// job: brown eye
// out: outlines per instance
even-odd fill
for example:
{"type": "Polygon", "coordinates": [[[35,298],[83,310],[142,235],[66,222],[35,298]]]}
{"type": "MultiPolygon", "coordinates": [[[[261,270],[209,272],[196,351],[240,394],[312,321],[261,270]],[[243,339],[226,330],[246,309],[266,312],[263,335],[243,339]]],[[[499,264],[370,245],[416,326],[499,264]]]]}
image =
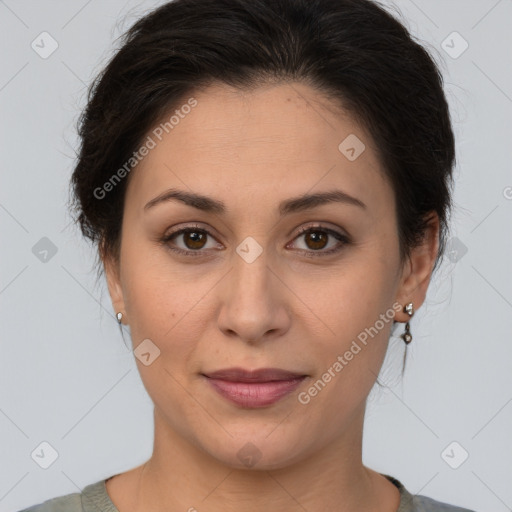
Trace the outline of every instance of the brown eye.
{"type": "Polygon", "coordinates": [[[183,236],[183,240],[185,245],[188,249],[194,249],[192,250],[202,249],[206,242],[207,234],[203,232],[196,230],[192,231],[191,229],[186,231],[182,232],[183,236]]]}
{"type": "Polygon", "coordinates": [[[321,231],[310,231],[304,234],[306,245],[311,249],[316,250],[323,249],[327,244],[328,236],[325,232],[321,231]]]}
{"type": "Polygon", "coordinates": [[[338,252],[346,245],[350,243],[349,237],[334,230],[317,226],[310,226],[301,229],[299,234],[296,238],[296,240],[303,239],[303,247],[298,247],[299,250],[309,256],[318,256],[329,255],[338,252]]]}
{"type": "Polygon", "coordinates": [[[204,256],[212,251],[207,249],[218,248],[218,244],[215,242],[215,238],[207,230],[192,226],[190,227],[181,229],[164,236],[160,241],[164,245],[169,249],[177,253],[189,256],[204,256]],[[208,247],[208,242],[210,242],[210,247],[208,247]]]}

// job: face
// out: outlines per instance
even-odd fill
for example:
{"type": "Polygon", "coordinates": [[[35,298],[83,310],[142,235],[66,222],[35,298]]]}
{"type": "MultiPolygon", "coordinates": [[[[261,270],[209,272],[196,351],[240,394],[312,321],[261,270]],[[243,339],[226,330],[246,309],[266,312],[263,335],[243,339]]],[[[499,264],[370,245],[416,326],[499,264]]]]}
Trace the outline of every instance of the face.
{"type": "Polygon", "coordinates": [[[404,266],[400,265],[394,194],[382,171],[372,140],[347,114],[305,84],[263,86],[249,92],[216,85],[185,98],[166,130],[157,126],[148,134],[152,148],[130,175],[126,196],[119,266],[105,266],[115,311],[122,311],[130,328],[134,349],[147,355],[136,361],[145,387],[155,405],[155,428],[199,449],[233,468],[246,466],[244,455],[254,456],[259,468],[280,468],[361,436],[365,402],[383,363],[393,319],[404,322],[408,319],[399,307],[412,300],[417,309],[423,300],[436,248],[434,242],[404,266]],[[280,376],[280,383],[236,383],[205,377],[216,371],[235,367],[249,370],[272,368],[292,372],[297,378],[280,376]],[[305,196],[331,193],[307,201],[305,196]]]}

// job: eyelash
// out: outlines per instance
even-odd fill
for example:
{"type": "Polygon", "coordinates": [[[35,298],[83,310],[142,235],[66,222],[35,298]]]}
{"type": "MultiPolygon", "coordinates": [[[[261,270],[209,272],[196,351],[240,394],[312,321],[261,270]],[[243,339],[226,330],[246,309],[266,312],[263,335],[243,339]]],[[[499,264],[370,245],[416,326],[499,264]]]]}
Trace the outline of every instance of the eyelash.
{"type": "MultiPolygon", "coordinates": [[[[342,244],[328,250],[316,250],[318,251],[300,249],[299,251],[307,256],[316,257],[328,256],[341,251],[345,245],[349,244],[350,240],[347,236],[328,228],[320,226],[309,226],[301,228],[294,239],[295,239],[304,234],[311,232],[319,232],[331,235],[342,244]]],[[[196,257],[203,256],[204,251],[200,249],[194,251],[192,250],[185,250],[174,247],[168,244],[173,238],[185,233],[194,232],[200,232],[205,234],[210,237],[214,238],[212,234],[207,230],[198,226],[191,226],[173,232],[166,235],[159,240],[161,244],[166,246],[169,250],[185,256],[191,256],[196,257]]]]}

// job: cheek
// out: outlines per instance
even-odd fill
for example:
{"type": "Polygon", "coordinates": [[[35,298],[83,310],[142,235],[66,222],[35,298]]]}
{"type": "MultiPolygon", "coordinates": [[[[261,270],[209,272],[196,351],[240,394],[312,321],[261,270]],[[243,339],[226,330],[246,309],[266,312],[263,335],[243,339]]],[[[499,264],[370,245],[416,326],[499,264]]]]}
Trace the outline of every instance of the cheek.
{"type": "Polygon", "coordinates": [[[193,306],[197,300],[185,294],[182,283],[170,280],[147,270],[132,274],[127,292],[128,300],[127,309],[133,346],[135,354],[147,352],[146,346],[155,351],[156,357],[147,366],[143,358],[135,357],[140,376],[146,390],[154,403],[165,410],[170,402],[179,408],[181,403],[186,403],[186,397],[182,390],[188,379],[188,372],[192,372],[195,368],[191,367],[195,352],[198,326],[198,311],[193,306]],[[146,340],[151,340],[150,345],[146,340]]]}
{"type": "Polygon", "coordinates": [[[302,279],[302,284],[298,283],[296,289],[298,295],[304,298],[325,326],[325,333],[344,340],[352,339],[366,327],[372,325],[380,317],[378,316],[392,306],[394,290],[393,276],[395,272],[393,265],[393,258],[382,257],[383,248],[374,246],[359,249],[343,260],[341,264],[330,272],[323,271],[314,279],[309,276],[302,279]]]}
{"type": "Polygon", "coordinates": [[[123,291],[127,315],[134,348],[145,339],[150,339],[160,350],[165,367],[180,371],[191,357],[195,344],[194,340],[198,340],[205,328],[204,324],[207,320],[210,298],[207,293],[215,284],[212,276],[194,277],[192,269],[180,271],[176,265],[170,265],[163,249],[153,248],[145,254],[142,250],[132,251],[126,250],[123,263],[125,271],[125,287],[123,291]]]}
{"type": "MultiPolygon", "coordinates": [[[[384,247],[367,247],[345,260],[342,268],[324,279],[316,282],[314,290],[308,301],[320,321],[315,320],[321,332],[312,348],[313,356],[319,363],[317,368],[320,377],[330,369],[336,376],[329,385],[334,393],[328,398],[337,402],[351,400],[343,394],[350,388],[354,394],[354,399],[369,391],[379,372],[386,351],[394,314],[393,279],[394,271],[392,258],[382,258],[384,247]],[[335,366],[337,361],[344,367],[340,370],[339,364],[335,366]],[[339,361],[338,356],[342,357],[343,361],[339,361]]],[[[301,293],[305,294],[306,282],[304,287],[301,293]]]]}

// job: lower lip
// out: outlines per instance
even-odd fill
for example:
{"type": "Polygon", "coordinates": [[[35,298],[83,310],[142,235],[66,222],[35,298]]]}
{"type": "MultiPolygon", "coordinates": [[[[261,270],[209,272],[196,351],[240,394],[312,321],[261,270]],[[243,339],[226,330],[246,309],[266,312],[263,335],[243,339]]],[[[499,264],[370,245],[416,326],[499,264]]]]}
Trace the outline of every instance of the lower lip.
{"type": "Polygon", "coordinates": [[[206,378],[215,391],[230,401],[241,407],[248,408],[253,408],[264,407],[275,403],[295,390],[306,377],[300,377],[293,379],[281,381],[261,382],[254,383],[242,382],[235,382],[211,378],[206,378]]]}

